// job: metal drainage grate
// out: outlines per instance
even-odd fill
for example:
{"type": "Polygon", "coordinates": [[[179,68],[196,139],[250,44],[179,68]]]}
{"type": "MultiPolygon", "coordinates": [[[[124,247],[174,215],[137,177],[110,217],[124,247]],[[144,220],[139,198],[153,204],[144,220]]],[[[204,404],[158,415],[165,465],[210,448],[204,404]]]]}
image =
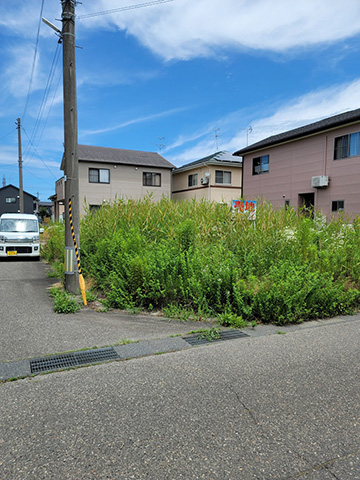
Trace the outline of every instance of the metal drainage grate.
{"type": "Polygon", "coordinates": [[[31,374],[78,366],[88,364],[101,362],[120,358],[116,351],[111,347],[83,351],[35,359],[30,361],[31,374]]]}
{"type": "Polygon", "coordinates": [[[241,338],[248,337],[250,336],[243,332],[236,330],[230,330],[228,331],[220,331],[220,338],[216,339],[211,339],[203,338],[201,333],[194,336],[188,337],[183,337],[184,340],[192,346],[197,345],[207,344],[215,342],[223,341],[241,338]]]}

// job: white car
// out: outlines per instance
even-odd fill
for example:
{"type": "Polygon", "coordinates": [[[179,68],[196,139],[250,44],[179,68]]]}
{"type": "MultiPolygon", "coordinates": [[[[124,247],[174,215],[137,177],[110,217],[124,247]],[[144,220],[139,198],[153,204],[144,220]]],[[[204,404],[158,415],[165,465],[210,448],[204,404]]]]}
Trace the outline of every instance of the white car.
{"type": "Polygon", "coordinates": [[[8,257],[12,256],[23,257],[32,257],[35,259],[40,259],[40,247],[39,234],[43,233],[44,229],[39,229],[39,225],[38,216],[31,214],[9,213],[5,213],[0,216],[0,257],[8,257]]]}

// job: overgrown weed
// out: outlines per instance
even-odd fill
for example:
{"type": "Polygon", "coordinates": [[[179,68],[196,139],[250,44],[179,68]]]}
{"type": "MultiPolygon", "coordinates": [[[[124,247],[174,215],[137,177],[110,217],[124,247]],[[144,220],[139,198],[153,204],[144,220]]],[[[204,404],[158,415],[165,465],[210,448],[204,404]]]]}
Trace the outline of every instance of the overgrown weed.
{"type": "MultiPolygon", "coordinates": [[[[327,222],[318,211],[312,219],[292,209],[274,210],[267,202],[258,201],[256,222],[241,214],[234,214],[229,206],[214,203],[189,201],[175,202],[164,198],[156,203],[150,197],[143,200],[117,200],[112,204],[106,204],[95,213],[88,213],[81,221],[81,259],[83,272],[94,279],[97,287],[105,293],[107,306],[135,312],[142,310],[162,310],[166,316],[183,320],[218,317],[223,325],[241,326],[257,322],[283,324],[350,313],[357,309],[360,303],[360,223],[358,217],[349,228],[349,219],[341,215],[327,222]]],[[[63,253],[61,226],[55,226],[49,233],[48,245],[43,249],[48,259],[59,259],[63,253]]]]}

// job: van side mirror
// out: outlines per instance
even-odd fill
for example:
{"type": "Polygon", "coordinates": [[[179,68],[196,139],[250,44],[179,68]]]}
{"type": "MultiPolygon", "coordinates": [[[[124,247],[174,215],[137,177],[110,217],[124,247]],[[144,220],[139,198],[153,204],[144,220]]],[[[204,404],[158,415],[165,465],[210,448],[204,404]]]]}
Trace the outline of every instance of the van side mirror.
{"type": "Polygon", "coordinates": [[[44,228],[40,228],[39,231],[40,234],[44,233],[44,228]]]}

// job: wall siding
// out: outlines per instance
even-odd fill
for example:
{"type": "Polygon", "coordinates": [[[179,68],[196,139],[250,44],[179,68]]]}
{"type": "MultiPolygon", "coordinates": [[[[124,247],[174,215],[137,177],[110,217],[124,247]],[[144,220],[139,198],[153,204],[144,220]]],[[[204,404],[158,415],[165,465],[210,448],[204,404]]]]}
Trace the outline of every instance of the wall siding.
{"type": "Polygon", "coordinates": [[[137,167],[126,165],[116,165],[91,162],[92,163],[79,162],[79,188],[80,206],[81,214],[85,213],[85,205],[101,205],[105,202],[112,201],[117,198],[120,199],[140,199],[152,193],[154,201],[160,200],[163,195],[169,198],[171,194],[171,170],[167,169],[148,167],[137,167]],[[110,169],[110,183],[89,183],[89,168],[110,169]],[[161,187],[155,187],[143,186],[143,172],[161,173],[161,187]]]}
{"type": "Polygon", "coordinates": [[[352,126],[339,128],[330,132],[321,133],[308,138],[304,138],[285,144],[264,149],[255,153],[245,154],[243,163],[244,173],[244,198],[248,199],[263,198],[269,201],[276,207],[283,207],[285,199],[290,200],[290,206],[298,207],[299,201],[299,194],[314,193],[315,197],[315,206],[319,208],[327,215],[331,215],[332,200],[345,200],[345,212],[352,217],[356,216],[360,211],[360,197],[359,193],[360,173],[360,156],[338,160],[334,160],[334,139],[339,136],[360,131],[360,122],[352,126]],[[258,175],[252,175],[252,159],[259,156],[268,154],[270,158],[270,169],[269,173],[258,175]],[[319,189],[311,187],[311,177],[325,174],[331,178],[329,188],[319,189]]]}

